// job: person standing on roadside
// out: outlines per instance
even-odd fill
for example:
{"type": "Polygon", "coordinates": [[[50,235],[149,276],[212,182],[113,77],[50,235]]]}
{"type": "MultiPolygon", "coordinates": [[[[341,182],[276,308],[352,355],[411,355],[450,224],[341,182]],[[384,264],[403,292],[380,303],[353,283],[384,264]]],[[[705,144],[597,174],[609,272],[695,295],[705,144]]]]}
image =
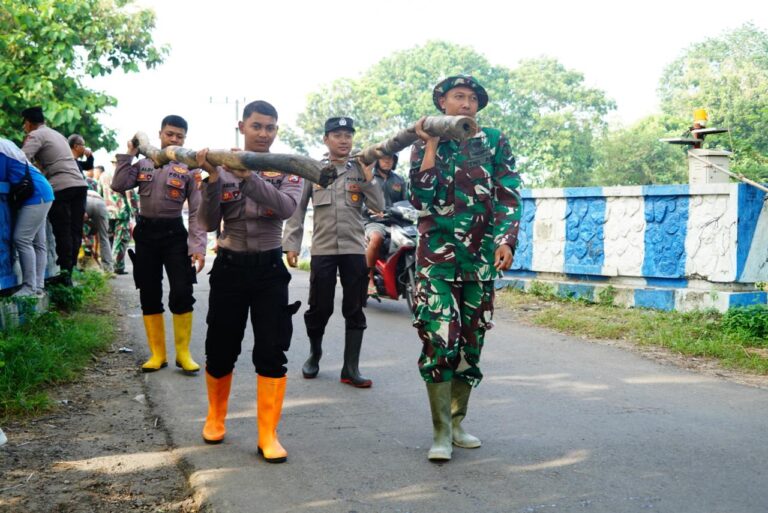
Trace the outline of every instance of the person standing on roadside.
{"type": "Polygon", "coordinates": [[[66,138],[58,132],[48,127],[41,107],[31,107],[22,111],[23,129],[28,134],[21,149],[29,160],[38,163],[40,169],[48,180],[54,191],[54,200],[48,213],[55,239],[57,262],[60,268],[60,275],[57,281],[67,286],[72,286],[72,274],[76,263],[82,240],[83,226],[86,202],[87,186],[84,178],[73,156],[66,138]]]}

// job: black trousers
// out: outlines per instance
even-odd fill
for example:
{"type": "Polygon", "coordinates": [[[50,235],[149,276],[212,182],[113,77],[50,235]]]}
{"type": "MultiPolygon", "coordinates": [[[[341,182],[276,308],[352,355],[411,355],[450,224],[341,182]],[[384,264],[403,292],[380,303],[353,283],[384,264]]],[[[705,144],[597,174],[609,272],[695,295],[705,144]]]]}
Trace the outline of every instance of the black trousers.
{"type": "Polygon", "coordinates": [[[134,230],[135,250],[133,274],[135,283],[140,292],[140,301],[143,314],[150,315],[164,312],[162,300],[163,278],[163,266],[168,277],[170,288],[168,302],[171,313],[180,314],[192,311],[195,300],[193,296],[193,285],[196,281],[196,273],[188,254],[187,231],[183,224],[182,218],[158,219],[140,217],[134,230]]]}
{"type": "Polygon", "coordinates": [[[307,333],[310,338],[322,337],[329,318],[333,314],[337,269],[343,290],[342,311],[347,329],[363,329],[367,327],[363,307],[367,294],[368,270],[364,254],[347,254],[345,255],[326,255],[312,256],[310,266],[310,274],[309,307],[304,316],[307,333]]]}
{"type": "Polygon", "coordinates": [[[76,263],[82,241],[82,237],[87,191],[87,186],[71,187],[55,192],[53,202],[48,214],[55,240],[57,259],[57,263],[61,270],[71,272],[76,263]]]}
{"type": "Polygon", "coordinates": [[[254,341],[252,359],[257,374],[267,377],[278,378],[285,376],[287,359],[285,352],[289,349],[293,331],[292,318],[300,306],[300,302],[288,303],[289,296],[288,287],[291,277],[282,260],[282,252],[280,248],[259,253],[236,253],[220,248],[209,275],[210,293],[207,320],[208,327],[205,344],[206,354],[206,371],[218,379],[232,372],[241,350],[241,346],[250,312],[254,341]]]}

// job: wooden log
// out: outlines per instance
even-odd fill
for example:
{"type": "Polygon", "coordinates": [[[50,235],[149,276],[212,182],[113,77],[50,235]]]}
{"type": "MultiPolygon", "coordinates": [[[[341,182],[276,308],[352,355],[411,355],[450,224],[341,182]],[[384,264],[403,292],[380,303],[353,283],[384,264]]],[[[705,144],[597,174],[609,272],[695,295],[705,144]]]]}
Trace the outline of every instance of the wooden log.
{"type": "MultiPolygon", "coordinates": [[[[471,138],[480,130],[474,119],[468,116],[427,116],[422,127],[429,135],[446,139],[454,139],[462,141],[471,138]]],[[[399,132],[393,137],[383,142],[369,146],[355,155],[367,166],[383,156],[395,154],[411,145],[419,139],[414,125],[399,132]]]]}
{"type": "MultiPolygon", "coordinates": [[[[233,170],[273,170],[300,176],[325,188],[335,180],[337,175],[335,167],[331,164],[324,166],[319,162],[311,158],[299,155],[242,151],[216,150],[209,150],[206,159],[213,165],[226,167],[233,170]]],[[[146,134],[138,131],[133,138],[132,143],[140,153],[150,159],[159,167],[173,161],[181,162],[192,168],[198,167],[196,160],[197,151],[177,146],[169,146],[163,149],[159,149],[151,145],[146,134]]]]}

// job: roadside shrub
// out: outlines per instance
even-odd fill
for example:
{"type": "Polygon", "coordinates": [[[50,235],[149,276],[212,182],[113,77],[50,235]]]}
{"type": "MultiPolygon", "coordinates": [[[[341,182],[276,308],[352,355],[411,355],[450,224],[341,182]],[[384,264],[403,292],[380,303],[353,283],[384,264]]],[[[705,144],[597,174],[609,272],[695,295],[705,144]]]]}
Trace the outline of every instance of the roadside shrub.
{"type": "Polygon", "coordinates": [[[768,337],[768,305],[749,305],[751,306],[734,308],[727,311],[723,316],[722,323],[723,329],[727,332],[762,340],[762,344],[765,344],[768,337]]]}

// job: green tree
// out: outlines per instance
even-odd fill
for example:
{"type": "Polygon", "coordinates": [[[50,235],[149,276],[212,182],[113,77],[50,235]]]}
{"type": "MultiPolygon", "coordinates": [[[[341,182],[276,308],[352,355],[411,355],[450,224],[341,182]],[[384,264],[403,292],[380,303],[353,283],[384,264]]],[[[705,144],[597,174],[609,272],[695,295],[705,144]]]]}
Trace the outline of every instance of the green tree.
{"type": "Polygon", "coordinates": [[[594,158],[596,162],[591,184],[605,186],[687,183],[687,170],[685,154],[681,147],[658,141],[660,137],[672,128],[662,116],[648,116],[629,127],[612,130],[596,142],[594,158]]]}
{"type": "Polygon", "coordinates": [[[659,92],[662,111],[676,121],[676,129],[672,133],[681,131],[690,125],[694,108],[706,108],[709,114],[709,126],[726,127],[731,130],[730,136],[712,136],[707,144],[734,150],[732,168],[755,179],[768,180],[768,132],[765,128],[768,123],[768,33],[749,23],[715,38],[711,38],[691,46],[665,69],[660,81],[659,92]]]}
{"type": "Polygon", "coordinates": [[[346,115],[353,117],[358,125],[356,141],[361,146],[378,142],[412,124],[422,116],[437,113],[432,101],[431,90],[439,79],[452,74],[469,73],[476,77],[488,90],[492,102],[477,117],[481,125],[497,127],[507,134],[519,160],[521,170],[531,183],[578,185],[586,180],[592,161],[590,157],[594,134],[601,134],[605,127],[603,116],[615,106],[601,91],[585,88],[581,74],[566,69],[553,59],[526,60],[515,70],[490,64],[486,58],[471,48],[440,41],[433,41],[418,47],[394,53],[369,69],[358,79],[340,79],[308,95],[305,110],[297,117],[297,127],[280,128],[282,140],[300,152],[319,145],[323,134],[323,123],[328,117],[346,115]]]}
{"type": "Polygon", "coordinates": [[[532,185],[555,187],[584,186],[591,183],[594,164],[594,138],[601,136],[607,128],[604,118],[609,111],[616,108],[615,103],[606,97],[605,92],[585,86],[583,74],[567,69],[553,58],[523,60],[518,67],[511,72],[510,93],[518,99],[508,117],[508,130],[510,138],[515,141],[520,155],[524,157],[521,162],[520,169],[532,185]]]}
{"type": "Polygon", "coordinates": [[[154,27],[154,14],[151,10],[134,8],[131,0],[0,0],[0,125],[0,134],[20,142],[22,138],[20,111],[32,105],[42,105],[49,125],[66,135],[76,132],[82,134],[92,148],[116,149],[115,132],[100,124],[96,115],[117,104],[115,98],[85,86],[83,82],[86,77],[105,76],[117,70],[137,73],[141,62],[149,69],[161,63],[169,49],[153,45],[151,32],[154,27]]]}

